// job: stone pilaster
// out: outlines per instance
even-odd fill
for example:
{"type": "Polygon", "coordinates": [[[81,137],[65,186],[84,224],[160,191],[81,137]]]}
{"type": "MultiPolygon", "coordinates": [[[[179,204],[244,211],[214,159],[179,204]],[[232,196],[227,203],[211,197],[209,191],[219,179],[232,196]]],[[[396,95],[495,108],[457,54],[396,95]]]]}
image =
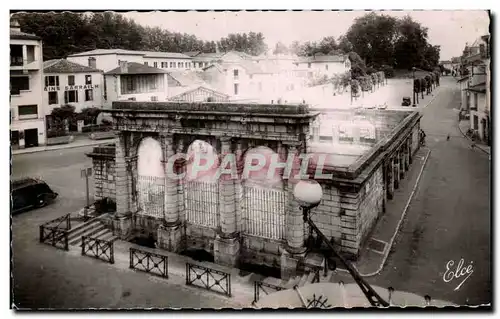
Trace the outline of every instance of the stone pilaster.
{"type": "Polygon", "coordinates": [[[404,179],[405,177],[405,159],[404,146],[401,146],[398,152],[399,160],[399,168],[400,180],[404,179]]]}
{"type": "MultiPolygon", "coordinates": [[[[219,180],[219,203],[220,225],[220,231],[214,242],[214,259],[216,263],[231,266],[236,266],[238,262],[239,252],[240,248],[239,235],[237,231],[236,220],[235,184],[231,174],[222,174],[219,180]]],[[[235,156],[232,152],[231,138],[227,137],[220,137],[221,147],[221,164],[225,156],[235,156]]]]}
{"type": "Polygon", "coordinates": [[[161,248],[174,252],[181,250],[182,234],[182,230],[180,218],[179,219],[178,188],[180,183],[173,175],[173,163],[169,163],[169,161],[175,153],[173,134],[160,134],[160,138],[163,154],[162,153],[165,175],[164,208],[164,224],[159,227],[157,233],[158,243],[161,248]]]}
{"type": "Polygon", "coordinates": [[[399,171],[400,166],[399,161],[399,156],[397,153],[393,155],[393,161],[392,159],[393,167],[394,185],[394,189],[398,189],[399,187],[400,174],[399,171]]]}
{"type": "MultiPolygon", "coordinates": [[[[235,202],[240,203],[244,200],[243,195],[243,190],[242,177],[244,166],[243,150],[242,148],[243,146],[241,141],[236,141],[236,150],[235,154],[236,158],[237,172],[238,179],[234,180],[235,190],[235,202]]],[[[242,205],[237,203],[235,207],[236,209],[236,231],[240,233],[243,222],[242,224],[242,205]]]]}
{"type": "Polygon", "coordinates": [[[394,177],[393,170],[394,172],[393,165],[393,160],[391,159],[390,158],[386,167],[386,184],[387,198],[389,199],[393,199],[394,193],[394,177]]]}
{"type": "MultiPolygon", "coordinates": [[[[185,187],[184,187],[186,180],[185,178],[178,180],[176,184],[177,196],[177,212],[179,220],[182,222],[186,221],[185,205],[184,198],[184,193],[185,187]]],[[[180,159],[175,163],[174,168],[175,172],[180,176],[184,173],[186,173],[186,162],[182,159],[180,159]]],[[[176,150],[175,153],[180,154],[184,153],[185,141],[182,137],[177,137],[177,143],[176,147],[172,146],[172,148],[176,150]]]]}
{"type": "Polygon", "coordinates": [[[128,133],[121,132],[117,134],[116,144],[115,165],[115,171],[116,177],[115,181],[116,185],[116,214],[113,223],[114,234],[122,239],[126,239],[131,235],[132,229],[132,219],[129,204],[130,188],[126,160],[126,156],[127,152],[126,147],[128,146],[125,140],[128,133]]]}

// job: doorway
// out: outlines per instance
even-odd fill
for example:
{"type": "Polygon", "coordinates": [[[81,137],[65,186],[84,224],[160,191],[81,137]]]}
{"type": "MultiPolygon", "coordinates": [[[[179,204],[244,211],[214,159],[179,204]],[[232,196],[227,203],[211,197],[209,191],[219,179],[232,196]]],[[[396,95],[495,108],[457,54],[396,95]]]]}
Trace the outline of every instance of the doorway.
{"type": "Polygon", "coordinates": [[[11,148],[14,149],[18,149],[19,147],[19,131],[11,131],[11,148]]]}
{"type": "Polygon", "coordinates": [[[38,145],[38,129],[34,128],[36,129],[28,129],[24,131],[25,139],[25,146],[26,148],[31,147],[37,147],[38,145]]]}

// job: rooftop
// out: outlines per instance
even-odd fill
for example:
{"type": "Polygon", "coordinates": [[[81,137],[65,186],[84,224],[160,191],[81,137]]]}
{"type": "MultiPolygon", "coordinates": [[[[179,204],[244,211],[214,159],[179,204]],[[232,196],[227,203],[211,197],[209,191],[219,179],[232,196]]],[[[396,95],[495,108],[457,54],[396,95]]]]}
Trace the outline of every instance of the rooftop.
{"type": "Polygon", "coordinates": [[[305,63],[326,62],[339,62],[344,63],[347,58],[347,56],[341,55],[315,55],[317,56],[300,57],[297,62],[305,63]]]}
{"type": "Polygon", "coordinates": [[[135,74],[161,74],[168,73],[167,71],[142,64],[134,62],[127,62],[127,68],[126,72],[123,72],[122,67],[120,66],[116,68],[105,73],[105,75],[114,75],[135,74]]]}
{"type": "Polygon", "coordinates": [[[122,55],[141,55],[145,57],[149,57],[154,58],[152,57],[176,58],[180,58],[191,59],[191,57],[181,53],[169,52],[144,51],[139,51],[119,49],[97,49],[89,51],[82,52],[70,55],[70,57],[88,56],[103,55],[115,54],[122,55]]]}
{"type": "Polygon", "coordinates": [[[55,59],[53,60],[49,60],[43,62],[44,73],[81,73],[98,72],[102,72],[102,70],[86,66],[69,61],[65,59],[55,59]]]}
{"type": "Polygon", "coordinates": [[[37,36],[36,35],[23,32],[16,30],[10,29],[10,39],[30,40],[41,40],[41,37],[37,36]]]}

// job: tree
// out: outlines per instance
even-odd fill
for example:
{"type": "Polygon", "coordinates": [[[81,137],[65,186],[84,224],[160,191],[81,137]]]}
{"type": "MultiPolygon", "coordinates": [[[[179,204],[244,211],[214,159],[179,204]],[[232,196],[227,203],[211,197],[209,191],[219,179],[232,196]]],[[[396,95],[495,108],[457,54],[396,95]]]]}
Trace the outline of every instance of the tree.
{"type": "Polygon", "coordinates": [[[346,54],[349,52],[353,51],[353,46],[351,42],[349,41],[347,37],[343,35],[344,36],[339,37],[337,49],[346,54]]]}
{"type": "Polygon", "coordinates": [[[226,52],[233,50],[244,52],[248,54],[256,56],[267,52],[268,48],[264,41],[265,39],[262,33],[249,32],[251,33],[235,34],[230,34],[226,37],[219,40],[217,44],[221,51],[226,52]]]}
{"type": "Polygon", "coordinates": [[[83,108],[81,111],[82,116],[85,122],[93,124],[96,124],[96,121],[99,114],[101,113],[101,109],[100,109],[96,107],[91,107],[89,108],[83,108]]]}
{"type": "Polygon", "coordinates": [[[55,108],[51,111],[51,115],[53,120],[54,120],[55,131],[60,133],[65,132],[66,125],[70,123],[69,122],[73,120],[75,116],[75,107],[71,105],[67,104],[65,105],[60,106],[62,107],[55,108]]]}
{"type": "Polygon", "coordinates": [[[415,22],[410,16],[406,16],[398,22],[398,36],[395,42],[394,59],[398,68],[410,70],[413,67],[422,67],[424,63],[423,61],[427,44],[427,28],[422,27],[419,23],[415,22]]]}
{"type": "Polygon", "coordinates": [[[273,49],[273,54],[277,55],[278,54],[288,54],[289,52],[288,47],[283,44],[284,43],[279,42],[277,43],[276,44],[274,51],[273,49]]]}
{"type": "Polygon", "coordinates": [[[319,44],[318,47],[319,52],[320,52],[326,55],[337,50],[338,48],[337,43],[334,37],[330,36],[323,38],[319,44]]]}

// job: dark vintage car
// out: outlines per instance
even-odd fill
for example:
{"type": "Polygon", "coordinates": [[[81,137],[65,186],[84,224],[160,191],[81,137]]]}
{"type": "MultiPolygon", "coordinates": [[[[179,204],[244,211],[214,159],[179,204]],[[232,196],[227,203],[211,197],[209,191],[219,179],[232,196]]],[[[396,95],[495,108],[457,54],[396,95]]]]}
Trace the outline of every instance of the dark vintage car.
{"type": "Polygon", "coordinates": [[[58,194],[51,189],[44,181],[32,178],[26,178],[18,180],[11,181],[11,211],[12,215],[34,208],[39,208],[47,205],[57,198],[58,194]]]}

